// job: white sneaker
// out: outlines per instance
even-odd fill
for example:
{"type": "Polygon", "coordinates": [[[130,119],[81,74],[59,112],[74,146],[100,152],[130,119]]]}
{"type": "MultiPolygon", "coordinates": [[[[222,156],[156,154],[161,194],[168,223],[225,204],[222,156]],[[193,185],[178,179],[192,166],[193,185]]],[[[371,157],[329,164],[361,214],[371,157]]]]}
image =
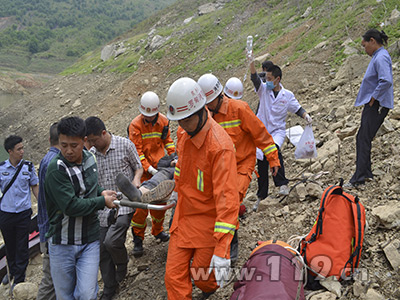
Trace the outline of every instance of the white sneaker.
{"type": "Polygon", "coordinates": [[[288,195],[289,193],[289,189],[288,185],[284,185],[280,186],[279,194],[284,195],[288,195]]]}
{"type": "Polygon", "coordinates": [[[349,182],[345,184],[344,183],[343,188],[351,190],[352,189],[363,190],[365,186],[365,183],[354,183],[354,184],[349,182]]]}

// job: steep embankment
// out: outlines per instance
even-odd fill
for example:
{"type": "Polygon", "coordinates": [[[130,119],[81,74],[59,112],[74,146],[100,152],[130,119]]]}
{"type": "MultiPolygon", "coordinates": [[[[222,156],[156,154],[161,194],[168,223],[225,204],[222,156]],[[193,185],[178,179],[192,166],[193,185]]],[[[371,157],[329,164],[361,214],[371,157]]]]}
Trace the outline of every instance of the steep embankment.
{"type": "MultiPolygon", "coordinates": [[[[13,133],[21,134],[26,140],[26,155],[37,164],[47,148],[47,130],[50,124],[66,115],[78,115],[85,118],[91,115],[99,115],[114,134],[125,135],[127,125],[138,113],[137,106],[141,95],[149,89],[157,92],[163,102],[170,84],[182,75],[197,78],[204,72],[212,71],[224,84],[230,76],[242,77],[248,72],[244,52],[246,37],[250,34],[254,36],[254,51],[257,57],[269,53],[268,57],[283,68],[283,85],[295,93],[304,108],[312,115],[314,132],[318,141],[318,158],[311,161],[295,161],[293,157],[294,147],[286,143],[283,150],[291,187],[305,176],[319,174],[314,180],[316,184],[299,184],[282,203],[278,203],[275,188],[271,185],[271,196],[262,202],[258,213],[248,212],[246,219],[241,221],[239,266],[245,261],[256,241],[272,238],[287,240],[290,236],[307,233],[315,220],[321,189],[343,177],[348,180],[355,167],[355,136],[360,118],[360,109],[352,106],[369,59],[360,46],[361,36],[368,25],[393,22],[384,28],[394,43],[399,37],[399,22],[391,17],[396,2],[312,1],[306,4],[298,1],[220,1],[198,8],[204,1],[186,1],[146,21],[112,43],[109,59],[102,61],[100,52],[89,53],[64,74],[75,72],[83,75],[69,75],[54,81],[1,114],[0,121],[4,136],[13,133]]],[[[400,239],[397,223],[390,223],[377,208],[386,206],[386,215],[399,216],[398,202],[400,169],[398,157],[400,141],[397,130],[400,126],[398,105],[400,82],[398,49],[391,51],[394,63],[395,110],[390,113],[385,124],[373,143],[373,171],[376,176],[364,191],[355,191],[366,207],[369,228],[366,234],[361,266],[368,275],[354,282],[343,282],[340,299],[379,299],[379,295],[393,300],[400,297],[399,285],[400,279],[396,260],[386,258],[390,253],[396,258],[396,246],[387,248],[400,239]]],[[[151,236],[147,236],[144,242],[146,253],[141,259],[131,259],[128,277],[122,284],[118,299],[167,299],[163,279],[167,248],[166,244],[157,244],[151,236]]],[[[245,99],[254,110],[258,101],[248,77],[245,83],[245,99]]],[[[253,180],[245,202],[250,211],[253,204],[257,181],[253,180]]],[[[213,295],[210,299],[228,299],[233,289],[229,286],[213,295]]],[[[304,125],[303,121],[296,116],[289,116],[287,126],[304,125]]],[[[39,276],[31,273],[28,280],[38,282],[39,276]]],[[[127,248],[132,249],[131,237],[128,233],[127,248]]],[[[172,131],[176,131],[176,124],[172,123],[172,131]]],[[[197,289],[193,292],[197,297],[200,293],[197,289]]]]}

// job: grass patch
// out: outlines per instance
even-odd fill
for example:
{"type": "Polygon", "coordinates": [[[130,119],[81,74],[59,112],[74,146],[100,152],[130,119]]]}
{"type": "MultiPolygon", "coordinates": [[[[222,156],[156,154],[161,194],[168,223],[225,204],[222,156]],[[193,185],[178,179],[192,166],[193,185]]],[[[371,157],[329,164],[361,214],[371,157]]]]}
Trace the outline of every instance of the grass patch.
{"type": "MultiPolygon", "coordinates": [[[[328,41],[330,47],[334,47],[334,54],[331,60],[334,65],[340,65],[346,57],[342,43],[350,36],[350,32],[360,24],[360,15],[364,19],[369,16],[365,11],[371,11],[371,25],[379,23],[388,18],[392,10],[398,5],[396,0],[386,0],[379,3],[374,0],[357,1],[349,0],[312,0],[307,2],[295,0],[274,1],[248,0],[235,0],[225,3],[223,8],[199,17],[197,13],[198,6],[208,1],[186,1],[180,0],[172,7],[139,24],[124,36],[128,38],[124,41],[129,47],[128,51],[116,59],[110,59],[105,62],[100,61],[100,47],[90,54],[84,56],[74,65],[65,70],[62,74],[75,73],[89,73],[94,71],[133,72],[137,69],[137,63],[141,55],[146,60],[162,59],[169,56],[175,56],[178,63],[165,72],[177,74],[194,72],[198,74],[211,71],[227,70],[228,66],[235,67],[242,65],[245,60],[246,39],[248,35],[253,35],[253,51],[255,56],[266,51],[270,45],[282,38],[292,30],[304,26],[304,31],[291,38],[290,42],[284,40],[280,41],[280,46],[274,49],[271,54],[276,54],[295,44],[295,50],[287,60],[291,62],[301,58],[307,59],[307,53],[322,41],[328,41]],[[151,53],[144,48],[150,41],[147,35],[151,28],[156,28],[155,34],[170,38],[162,47],[151,53]],[[301,17],[309,6],[313,7],[310,14],[306,19],[301,17]],[[183,20],[193,16],[193,19],[187,24],[183,24],[183,20]],[[247,9],[256,11],[250,15],[247,9]]],[[[400,38],[400,24],[384,27],[391,40],[400,38]]],[[[360,44],[360,40],[355,40],[355,47],[360,44]]]]}

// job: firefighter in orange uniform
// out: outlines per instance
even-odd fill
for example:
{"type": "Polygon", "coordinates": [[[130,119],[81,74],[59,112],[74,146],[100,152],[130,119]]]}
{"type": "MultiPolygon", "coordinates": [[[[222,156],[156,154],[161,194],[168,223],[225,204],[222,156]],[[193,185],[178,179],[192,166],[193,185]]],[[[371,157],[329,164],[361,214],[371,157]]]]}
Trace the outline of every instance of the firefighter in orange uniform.
{"type": "MultiPolygon", "coordinates": [[[[129,127],[129,138],[135,145],[144,170],[144,173],[141,179],[142,182],[147,180],[157,173],[157,163],[165,155],[164,148],[169,155],[175,152],[175,146],[170,136],[169,126],[169,122],[165,116],[159,112],[159,108],[160,102],[158,96],[153,92],[145,92],[141,98],[139,110],[142,113],[132,121],[129,127]]],[[[132,218],[131,224],[134,237],[134,248],[133,253],[135,257],[139,257],[143,255],[143,244],[144,234],[146,227],[146,219],[148,214],[148,210],[138,208],[132,218]]],[[[150,214],[152,218],[152,235],[164,242],[169,241],[169,235],[163,231],[163,226],[165,211],[160,211],[150,210],[150,214]]]]}
{"type": "MultiPolygon", "coordinates": [[[[232,140],[236,151],[236,156],[238,184],[240,203],[243,201],[252,178],[252,173],[255,169],[256,157],[256,147],[260,148],[263,152],[270,164],[272,173],[275,176],[280,166],[277,149],[272,137],[268,132],[263,124],[252,111],[246,102],[239,100],[243,94],[243,86],[241,82],[238,78],[234,77],[228,80],[222,93],[223,88],[217,77],[212,74],[205,74],[199,78],[198,83],[202,89],[206,96],[206,104],[212,115],[214,120],[224,128],[232,140]]],[[[232,243],[231,254],[231,262],[235,262],[238,254],[238,249],[237,232],[232,243]]]]}
{"type": "Polygon", "coordinates": [[[169,300],[180,299],[192,299],[192,279],[197,287],[203,291],[204,297],[212,294],[218,287],[222,287],[227,279],[227,275],[230,267],[230,244],[235,231],[239,206],[239,196],[237,190],[237,172],[234,148],[229,136],[211,117],[205,107],[206,98],[199,85],[193,80],[189,78],[180,78],[172,84],[167,94],[168,118],[179,122],[177,151],[179,156],[175,171],[176,188],[173,195],[177,195],[178,200],[172,225],[170,230],[171,236],[168,252],[165,277],[165,283],[169,300]]]}

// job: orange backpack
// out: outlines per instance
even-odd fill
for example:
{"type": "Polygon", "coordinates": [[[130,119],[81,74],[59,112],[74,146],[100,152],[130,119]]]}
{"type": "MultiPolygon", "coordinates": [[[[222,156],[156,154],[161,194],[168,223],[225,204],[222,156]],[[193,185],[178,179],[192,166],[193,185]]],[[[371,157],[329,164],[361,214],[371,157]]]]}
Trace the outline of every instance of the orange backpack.
{"type": "MultiPolygon", "coordinates": [[[[346,278],[352,274],[359,264],[362,249],[365,225],[365,208],[360,202],[358,198],[351,195],[343,191],[342,186],[343,181],[342,179],[339,186],[330,186],[323,192],[318,215],[315,223],[308,235],[302,239],[300,246],[300,252],[303,257],[305,262],[312,271],[311,274],[314,277],[319,274],[325,277],[335,276],[338,280],[346,278]]],[[[319,282],[316,282],[314,287],[319,286],[319,282]]]]}

